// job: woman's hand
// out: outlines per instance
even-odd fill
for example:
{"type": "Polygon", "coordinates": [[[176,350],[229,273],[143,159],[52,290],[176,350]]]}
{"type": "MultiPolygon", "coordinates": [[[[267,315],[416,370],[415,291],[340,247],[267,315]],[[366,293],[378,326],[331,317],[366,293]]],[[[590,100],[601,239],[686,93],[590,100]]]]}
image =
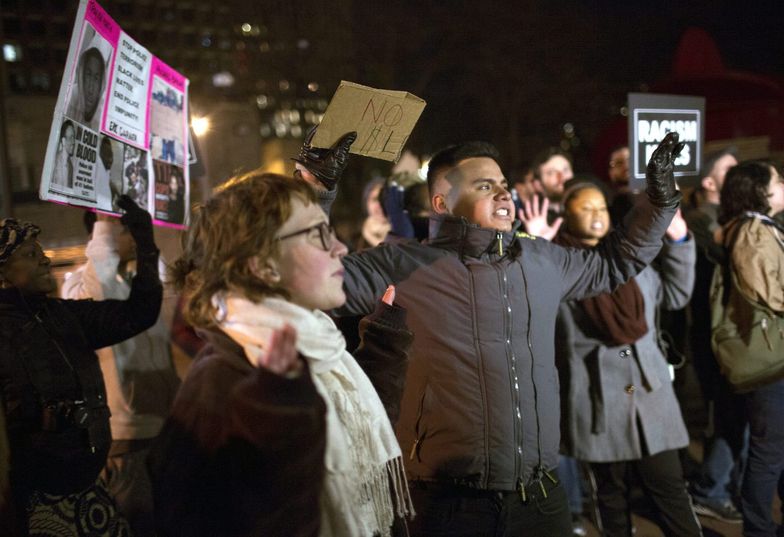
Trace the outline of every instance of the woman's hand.
{"type": "Polygon", "coordinates": [[[301,372],[303,368],[303,362],[299,358],[298,352],[296,348],[296,330],[290,325],[286,324],[283,328],[274,331],[271,338],[269,348],[266,354],[260,358],[257,365],[265,368],[274,373],[282,376],[291,377],[298,376],[301,372]]]}
{"type": "Polygon", "coordinates": [[[525,200],[523,208],[518,211],[518,217],[521,221],[529,234],[542,237],[548,240],[552,240],[555,236],[563,221],[561,217],[557,218],[551,226],[547,222],[547,217],[549,206],[549,200],[543,196],[541,203],[537,203],[535,196],[525,200]]]}
{"type": "Polygon", "coordinates": [[[666,231],[666,235],[669,240],[673,242],[678,242],[684,239],[688,234],[688,228],[685,220],[682,216],[681,210],[678,209],[666,231]]]}

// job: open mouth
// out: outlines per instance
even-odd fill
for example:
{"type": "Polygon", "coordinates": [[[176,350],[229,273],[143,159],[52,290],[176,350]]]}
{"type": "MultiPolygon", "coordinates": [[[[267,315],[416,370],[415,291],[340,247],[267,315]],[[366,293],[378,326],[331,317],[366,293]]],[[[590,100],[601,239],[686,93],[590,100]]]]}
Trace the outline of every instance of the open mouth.
{"type": "Polygon", "coordinates": [[[495,209],[494,215],[498,217],[506,218],[510,216],[510,212],[508,208],[500,208],[496,210],[495,209]]]}
{"type": "Polygon", "coordinates": [[[604,225],[602,222],[597,222],[599,221],[595,222],[592,222],[590,228],[593,230],[603,230],[605,226],[604,225]]]}

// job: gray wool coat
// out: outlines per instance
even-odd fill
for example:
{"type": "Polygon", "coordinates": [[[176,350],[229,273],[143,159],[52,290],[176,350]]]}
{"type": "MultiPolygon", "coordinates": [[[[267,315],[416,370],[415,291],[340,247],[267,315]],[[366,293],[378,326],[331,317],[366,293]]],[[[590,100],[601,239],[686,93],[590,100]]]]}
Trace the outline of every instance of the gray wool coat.
{"type": "Polygon", "coordinates": [[[608,347],[596,337],[592,322],[577,300],[560,304],[556,330],[556,360],[561,384],[562,432],[563,452],[579,460],[591,462],[612,462],[639,459],[644,455],[653,455],[666,450],[681,448],[688,444],[688,436],[679,405],[674,393],[668,363],[656,340],[656,310],[659,305],[666,309],[679,309],[688,303],[694,283],[695,241],[690,238],[684,243],[665,243],[657,260],[635,277],[644,298],[648,332],[633,344],[608,347]]]}

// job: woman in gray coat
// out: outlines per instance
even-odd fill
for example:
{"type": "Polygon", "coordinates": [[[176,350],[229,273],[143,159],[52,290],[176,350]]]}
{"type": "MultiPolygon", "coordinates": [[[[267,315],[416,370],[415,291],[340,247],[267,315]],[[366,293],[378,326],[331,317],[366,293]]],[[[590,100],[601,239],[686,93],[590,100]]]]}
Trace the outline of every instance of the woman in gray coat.
{"type": "MultiPolygon", "coordinates": [[[[694,241],[689,238],[685,223],[678,213],[667,231],[661,254],[653,264],[613,292],[582,300],[561,303],[556,334],[556,359],[561,383],[563,449],[565,454],[589,463],[596,478],[598,500],[605,536],[632,536],[628,478],[632,469],[639,474],[643,487],[657,508],[660,523],[666,535],[686,536],[701,535],[700,526],[692,510],[677,452],[688,444],[688,436],[672,386],[671,371],[657,341],[656,308],[676,309],[683,307],[689,300],[693,285],[695,253],[694,241]]],[[[594,184],[580,183],[569,189],[564,197],[565,223],[554,242],[577,248],[594,248],[609,231],[609,219],[605,197],[594,184]]]]}

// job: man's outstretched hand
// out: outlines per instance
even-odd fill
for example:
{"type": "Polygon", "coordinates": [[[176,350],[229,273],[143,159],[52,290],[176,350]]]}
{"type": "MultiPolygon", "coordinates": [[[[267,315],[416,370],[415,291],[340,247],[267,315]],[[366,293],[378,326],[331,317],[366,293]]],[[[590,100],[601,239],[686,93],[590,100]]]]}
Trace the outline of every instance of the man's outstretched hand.
{"type": "Polygon", "coordinates": [[[552,240],[557,233],[563,221],[561,217],[556,218],[552,225],[548,224],[547,220],[549,205],[549,201],[545,196],[539,203],[536,196],[532,197],[524,200],[524,206],[518,212],[518,217],[525,227],[527,234],[543,237],[548,240],[552,240]]]}
{"type": "MultiPolygon", "coordinates": [[[[357,136],[356,132],[347,133],[342,137],[329,149],[314,148],[311,144],[317,128],[313,127],[308,133],[298,156],[293,159],[300,164],[328,190],[333,191],[348,162],[350,148],[357,136]]],[[[297,170],[301,175],[305,175],[303,171],[297,170]]]]}
{"type": "Polygon", "coordinates": [[[659,207],[675,207],[680,201],[682,196],[677,187],[674,176],[674,163],[685,145],[684,143],[678,143],[679,137],[677,133],[672,132],[667,134],[653,153],[647,165],[646,182],[646,193],[651,203],[659,207]]]}

